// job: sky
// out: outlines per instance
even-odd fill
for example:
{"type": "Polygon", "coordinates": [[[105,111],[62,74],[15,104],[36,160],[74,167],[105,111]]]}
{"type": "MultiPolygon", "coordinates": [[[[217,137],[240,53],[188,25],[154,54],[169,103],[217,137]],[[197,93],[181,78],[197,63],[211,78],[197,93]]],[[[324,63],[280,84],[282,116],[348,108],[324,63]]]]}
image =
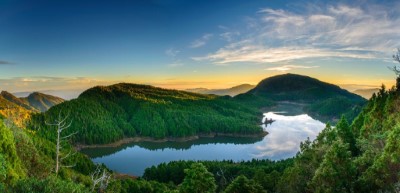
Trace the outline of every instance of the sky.
{"type": "Polygon", "coordinates": [[[392,86],[396,75],[387,68],[396,64],[391,57],[400,46],[400,1],[302,1],[268,0],[204,0],[198,1],[176,0],[138,0],[134,1],[72,0],[0,0],[0,90],[15,92],[67,90],[74,91],[86,89],[98,85],[108,85],[120,82],[127,82],[152,85],[167,88],[182,89],[203,87],[208,88],[226,88],[245,83],[256,84],[263,79],[277,74],[292,73],[310,76],[350,89],[377,87],[382,84],[392,86]]]}

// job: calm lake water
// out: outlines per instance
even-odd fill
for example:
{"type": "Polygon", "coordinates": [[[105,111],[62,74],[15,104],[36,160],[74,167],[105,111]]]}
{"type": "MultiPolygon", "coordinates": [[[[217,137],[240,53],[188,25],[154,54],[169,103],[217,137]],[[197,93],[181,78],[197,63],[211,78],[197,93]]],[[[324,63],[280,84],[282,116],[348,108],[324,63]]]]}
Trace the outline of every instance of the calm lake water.
{"type": "Polygon", "coordinates": [[[91,157],[94,162],[99,163],[103,163],[111,169],[121,173],[132,174],[130,175],[141,176],[146,168],[165,162],[177,160],[231,160],[238,161],[256,159],[266,159],[277,160],[294,157],[299,150],[300,143],[309,137],[312,141],[325,126],[325,124],[312,118],[306,114],[296,115],[275,112],[269,112],[264,114],[264,118],[276,120],[271,124],[267,125],[262,125],[263,129],[270,133],[264,137],[259,139],[251,139],[227,137],[203,138],[188,142],[175,142],[155,143],[147,142],[133,143],[115,148],[105,148],[84,149],[81,151],[91,157]]]}

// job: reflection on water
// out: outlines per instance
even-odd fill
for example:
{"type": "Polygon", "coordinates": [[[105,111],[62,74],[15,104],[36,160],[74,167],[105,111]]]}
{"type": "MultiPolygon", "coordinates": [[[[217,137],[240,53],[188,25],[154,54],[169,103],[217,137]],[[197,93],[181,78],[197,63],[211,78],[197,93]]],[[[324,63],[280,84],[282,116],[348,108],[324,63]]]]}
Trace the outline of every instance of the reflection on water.
{"type": "Polygon", "coordinates": [[[246,138],[224,137],[217,137],[211,138],[203,137],[205,138],[200,138],[196,140],[187,141],[181,142],[164,142],[160,143],[156,142],[137,142],[126,144],[116,147],[107,147],[91,149],[82,149],[81,153],[87,154],[90,158],[95,158],[107,156],[119,151],[136,146],[152,151],[164,150],[168,149],[183,150],[188,150],[195,146],[201,145],[220,144],[253,144],[263,140],[263,137],[255,138],[246,138]]]}
{"type": "Polygon", "coordinates": [[[268,159],[277,160],[292,157],[299,151],[299,146],[300,142],[306,140],[308,136],[312,141],[325,126],[324,124],[316,120],[305,114],[293,116],[287,116],[284,114],[270,112],[264,114],[264,118],[276,120],[271,124],[267,125],[262,125],[264,129],[270,133],[261,140],[257,139],[231,138],[227,137],[209,138],[205,138],[189,142],[144,143],[133,143],[117,148],[101,148],[81,150],[92,158],[94,162],[103,163],[115,171],[139,176],[143,174],[145,168],[165,162],[177,160],[231,160],[238,161],[256,159],[268,159]]]}
{"type": "Polygon", "coordinates": [[[263,125],[264,129],[270,133],[264,137],[263,141],[254,144],[256,149],[259,150],[254,156],[258,158],[268,158],[273,160],[282,159],[294,156],[299,150],[300,142],[304,141],[308,137],[312,140],[314,140],[318,134],[325,126],[321,121],[315,120],[309,116],[305,114],[294,116],[285,116],[284,113],[280,114],[270,112],[264,114],[263,122],[265,118],[276,120],[272,124],[267,126],[263,125]]]}

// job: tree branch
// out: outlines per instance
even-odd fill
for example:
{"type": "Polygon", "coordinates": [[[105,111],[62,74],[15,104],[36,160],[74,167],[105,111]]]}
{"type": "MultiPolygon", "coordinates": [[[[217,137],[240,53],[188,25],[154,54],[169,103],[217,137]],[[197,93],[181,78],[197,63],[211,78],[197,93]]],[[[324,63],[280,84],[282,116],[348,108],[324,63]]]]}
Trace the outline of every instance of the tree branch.
{"type": "Polygon", "coordinates": [[[79,132],[75,132],[71,134],[60,138],[63,140],[69,138],[78,133],[79,132]]]}

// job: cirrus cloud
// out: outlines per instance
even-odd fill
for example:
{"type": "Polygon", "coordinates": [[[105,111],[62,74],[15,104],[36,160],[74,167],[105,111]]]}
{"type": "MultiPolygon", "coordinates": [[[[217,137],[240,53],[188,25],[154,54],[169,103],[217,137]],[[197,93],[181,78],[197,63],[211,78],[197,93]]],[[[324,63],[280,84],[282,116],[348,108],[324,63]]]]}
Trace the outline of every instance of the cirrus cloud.
{"type": "Polygon", "coordinates": [[[201,38],[197,39],[191,43],[190,47],[193,48],[198,48],[203,46],[206,45],[206,44],[208,41],[209,40],[213,37],[213,34],[204,34],[201,38]]]}
{"type": "Polygon", "coordinates": [[[274,71],[278,71],[282,72],[289,71],[295,69],[306,69],[317,68],[320,66],[310,66],[294,65],[282,65],[284,66],[272,67],[266,69],[264,70],[274,71]]]}
{"type": "Polygon", "coordinates": [[[329,49],[313,48],[287,47],[273,48],[269,48],[261,46],[256,46],[248,45],[246,46],[237,47],[231,48],[223,48],[219,50],[214,54],[210,54],[204,57],[192,57],[192,59],[197,61],[208,60],[212,61],[216,64],[221,65],[227,64],[235,62],[245,62],[268,63],[285,62],[294,60],[299,59],[307,58],[328,57],[344,57],[351,58],[372,59],[376,56],[369,52],[362,52],[358,51],[354,52],[333,50],[329,49]]]}
{"type": "Polygon", "coordinates": [[[170,57],[176,57],[180,52],[181,51],[173,48],[167,48],[169,49],[165,50],[165,54],[170,57]]]}
{"type": "Polygon", "coordinates": [[[400,46],[400,8],[399,3],[391,3],[393,4],[379,5],[369,4],[357,6],[353,6],[341,4],[328,5],[322,6],[312,5],[305,7],[299,7],[300,11],[293,12],[289,10],[265,8],[257,12],[257,18],[248,19],[251,23],[251,30],[238,32],[242,35],[237,37],[232,36],[229,42],[217,50],[204,56],[191,57],[195,61],[210,61],[217,65],[241,62],[266,63],[286,62],[301,59],[327,57],[337,57],[359,59],[377,59],[382,60],[388,56],[395,48],[400,46]]]}

